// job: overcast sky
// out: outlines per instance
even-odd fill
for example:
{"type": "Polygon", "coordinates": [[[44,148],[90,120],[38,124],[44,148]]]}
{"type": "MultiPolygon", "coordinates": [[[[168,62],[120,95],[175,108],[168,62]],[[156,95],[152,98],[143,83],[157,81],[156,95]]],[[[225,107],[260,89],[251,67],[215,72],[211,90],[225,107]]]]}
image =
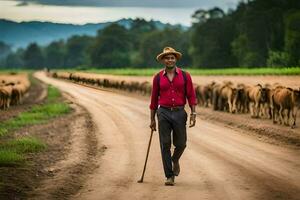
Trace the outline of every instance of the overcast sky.
{"type": "Polygon", "coordinates": [[[206,9],[218,6],[226,11],[230,8],[235,8],[239,0],[23,0],[19,1],[13,0],[0,0],[0,8],[1,6],[0,18],[4,19],[8,19],[16,21],[49,21],[63,23],[71,23],[76,24],[93,23],[113,21],[123,18],[132,18],[141,17],[150,20],[150,19],[159,20],[165,23],[189,25],[191,24],[191,16],[195,10],[201,8],[206,9]]]}

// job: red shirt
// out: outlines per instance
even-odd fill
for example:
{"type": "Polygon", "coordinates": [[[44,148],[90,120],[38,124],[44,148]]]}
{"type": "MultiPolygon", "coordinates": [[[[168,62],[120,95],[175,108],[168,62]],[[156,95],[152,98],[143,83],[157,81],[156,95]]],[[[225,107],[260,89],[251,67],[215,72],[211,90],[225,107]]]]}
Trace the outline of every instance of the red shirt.
{"type": "Polygon", "coordinates": [[[172,81],[172,82],[169,80],[165,71],[166,70],[162,70],[159,72],[160,80],[160,87],[158,88],[156,76],[154,76],[153,81],[151,99],[150,110],[155,110],[159,107],[157,106],[160,105],[166,107],[171,107],[184,106],[186,103],[186,97],[190,106],[193,105],[197,104],[195,92],[190,74],[186,71],[186,96],[185,98],[184,79],[181,68],[176,67],[175,70],[175,75],[172,81]]]}

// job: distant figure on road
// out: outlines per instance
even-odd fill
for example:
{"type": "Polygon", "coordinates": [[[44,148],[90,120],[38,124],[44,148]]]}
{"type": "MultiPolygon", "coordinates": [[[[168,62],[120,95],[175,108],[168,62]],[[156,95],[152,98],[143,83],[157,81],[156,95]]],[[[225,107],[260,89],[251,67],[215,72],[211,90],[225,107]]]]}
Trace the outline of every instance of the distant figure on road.
{"type": "Polygon", "coordinates": [[[157,111],[159,138],[163,165],[166,178],[165,185],[174,185],[174,177],[179,175],[180,169],[179,160],[185,149],[187,139],[186,130],[187,114],[184,108],[187,98],[191,110],[189,127],[195,126],[196,118],[195,105],[197,104],[195,92],[190,74],[176,66],[176,63],[183,55],[170,47],[165,47],[162,52],[155,58],[160,62],[164,64],[164,69],[154,76],[153,81],[150,107],[151,113],[151,117],[150,128],[154,131],[156,131],[156,124],[155,115],[157,111]],[[173,136],[173,143],[175,147],[173,155],[171,155],[171,139],[173,136]]]}

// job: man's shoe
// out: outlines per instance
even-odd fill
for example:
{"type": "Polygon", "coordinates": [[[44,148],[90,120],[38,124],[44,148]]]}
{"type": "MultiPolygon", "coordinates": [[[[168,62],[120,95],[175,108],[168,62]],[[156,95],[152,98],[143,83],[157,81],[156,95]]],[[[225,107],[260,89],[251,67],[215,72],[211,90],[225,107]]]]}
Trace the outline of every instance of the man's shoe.
{"type": "Polygon", "coordinates": [[[180,172],[180,168],[179,161],[175,162],[174,160],[173,163],[173,172],[175,176],[178,176],[180,172]]]}
{"type": "Polygon", "coordinates": [[[174,176],[167,178],[165,182],[165,185],[168,186],[174,186],[175,182],[174,181],[174,176]]]}

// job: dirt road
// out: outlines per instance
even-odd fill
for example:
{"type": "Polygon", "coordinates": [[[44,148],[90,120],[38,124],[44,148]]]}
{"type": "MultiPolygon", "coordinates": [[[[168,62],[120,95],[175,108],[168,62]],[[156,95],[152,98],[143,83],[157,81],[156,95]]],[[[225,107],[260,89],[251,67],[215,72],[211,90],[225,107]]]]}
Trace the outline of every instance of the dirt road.
{"type": "Polygon", "coordinates": [[[81,86],[75,84],[46,77],[43,73],[39,72],[34,75],[45,83],[50,83],[73,96],[79,104],[85,107],[91,114],[93,119],[97,126],[97,135],[98,143],[108,147],[98,160],[99,167],[90,176],[82,189],[71,199],[185,199],[286,199],[300,199],[300,151],[273,145],[259,141],[252,137],[240,133],[235,130],[216,124],[198,118],[196,127],[188,129],[188,141],[187,148],[181,160],[181,174],[176,180],[176,187],[164,187],[164,177],[157,134],[154,135],[144,183],[140,184],[136,182],[140,177],[144,162],[146,150],[150,132],[149,126],[149,102],[144,99],[139,99],[111,92],[98,90],[81,86]]]}

